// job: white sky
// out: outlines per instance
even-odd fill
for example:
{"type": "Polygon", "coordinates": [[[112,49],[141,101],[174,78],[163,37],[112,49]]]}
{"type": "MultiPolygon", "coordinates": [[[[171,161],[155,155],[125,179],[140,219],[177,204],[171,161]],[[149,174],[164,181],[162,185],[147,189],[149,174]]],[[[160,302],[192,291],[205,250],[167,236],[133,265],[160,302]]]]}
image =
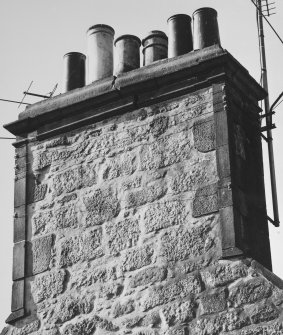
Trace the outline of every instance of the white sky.
{"type": "MultiPolygon", "coordinates": [[[[259,80],[260,74],[255,9],[250,0],[145,0],[141,1],[127,0],[48,0],[0,0],[0,44],[1,48],[0,63],[0,98],[16,100],[21,100],[22,93],[33,79],[32,92],[44,94],[50,92],[56,83],[61,84],[62,72],[62,58],[65,53],[72,51],[86,52],[86,30],[93,24],[102,23],[111,25],[116,31],[116,37],[126,33],[144,37],[148,31],[157,29],[167,32],[167,17],[179,13],[192,14],[194,10],[204,6],[213,7],[218,11],[222,46],[226,49],[246,67],[255,79],[259,80]]],[[[10,140],[0,140],[0,212],[1,218],[0,253],[0,332],[4,325],[4,320],[9,316],[12,276],[12,250],[14,163],[14,150],[10,140]]],[[[283,46],[271,31],[269,27],[265,25],[270,98],[271,104],[283,89],[283,46]]],[[[273,132],[279,206],[283,199],[283,156],[279,146],[283,141],[283,103],[278,107],[275,119],[277,129],[273,132]]],[[[275,229],[270,226],[273,267],[275,273],[283,279],[283,228],[275,229]]],[[[0,102],[1,125],[16,120],[19,112],[24,110],[15,104],[0,102]]],[[[269,19],[283,38],[283,1],[276,0],[277,14],[269,19]]],[[[269,216],[273,217],[270,196],[270,188],[268,177],[266,188],[269,216]]],[[[7,131],[0,127],[0,136],[12,136],[7,131]]],[[[34,102],[39,99],[26,98],[26,102],[34,102]]],[[[283,227],[283,211],[280,213],[283,227]]],[[[58,94],[62,90],[59,84],[58,94]]],[[[268,176],[268,170],[264,173],[268,176]]]]}

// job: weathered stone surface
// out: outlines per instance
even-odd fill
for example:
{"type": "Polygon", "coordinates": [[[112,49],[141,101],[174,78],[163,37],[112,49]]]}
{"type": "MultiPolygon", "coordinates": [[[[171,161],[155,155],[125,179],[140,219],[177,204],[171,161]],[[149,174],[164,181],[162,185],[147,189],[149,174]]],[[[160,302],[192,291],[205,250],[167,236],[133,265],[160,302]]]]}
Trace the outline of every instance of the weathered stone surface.
{"type": "Polygon", "coordinates": [[[45,146],[46,150],[48,148],[52,148],[60,146],[64,146],[70,144],[70,143],[67,136],[65,135],[61,136],[60,136],[47,142],[46,142],[45,146]]]}
{"type": "Polygon", "coordinates": [[[153,137],[157,137],[161,135],[165,132],[168,127],[168,118],[169,117],[161,116],[153,119],[149,124],[149,130],[153,137]]]}
{"type": "Polygon", "coordinates": [[[47,273],[48,274],[40,275],[36,276],[34,281],[32,284],[32,288],[33,298],[35,302],[39,302],[45,299],[54,298],[56,297],[64,291],[64,283],[66,279],[66,274],[65,270],[58,270],[60,271],[55,271],[47,273]]]}
{"type": "Polygon", "coordinates": [[[169,201],[167,202],[159,203],[149,206],[145,213],[144,220],[145,230],[148,234],[148,232],[154,231],[174,225],[180,224],[184,223],[187,215],[186,210],[184,204],[180,201],[169,201]]]}
{"type": "MultiPolygon", "coordinates": [[[[32,190],[31,179],[28,189],[28,196],[40,202],[28,205],[25,220],[28,238],[55,234],[51,246],[50,271],[27,278],[26,296],[29,300],[27,305],[41,321],[41,328],[31,331],[30,335],[107,335],[113,334],[168,335],[256,335],[280,335],[281,329],[271,326],[273,321],[282,318],[282,292],[277,292],[257,271],[250,268],[250,260],[232,261],[218,260],[221,256],[221,235],[218,208],[231,203],[231,192],[223,193],[215,184],[219,179],[216,161],[214,126],[212,119],[213,114],[212,87],[200,91],[111,118],[41,143],[29,143],[30,175],[34,174],[38,188],[32,190]]],[[[244,159],[241,143],[236,148],[236,154],[244,159]]],[[[9,327],[7,335],[29,335],[24,333],[12,334],[13,327],[9,327]]],[[[15,322],[19,328],[26,319],[15,322]]],[[[27,256],[27,266],[32,258],[27,256]]],[[[48,256],[41,247],[44,257],[48,256]]]]}
{"type": "Polygon", "coordinates": [[[261,304],[263,305],[258,305],[254,306],[250,312],[248,313],[252,316],[250,316],[252,322],[257,324],[258,323],[270,321],[275,319],[279,316],[279,312],[275,306],[271,304],[261,304]]]}
{"type": "Polygon", "coordinates": [[[281,335],[283,334],[283,330],[282,323],[277,322],[273,324],[263,325],[249,327],[240,331],[231,333],[231,335],[281,335]]]}
{"type": "Polygon", "coordinates": [[[33,192],[32,201],[35,202],[43,200],[46,194],[47,190],[47,184],[40,184],[35,186],[33,192]]]}
{"type": "Polygon", "coordinates": [[[124,288],[122,284],[119,282],[111,282],[99,286],[97,290],[97,295],[99,298],[108,299],[106,300],[111,299],[120,296],[124,288]]]}
{"type": "Polygon", "coordinates": [[[58,200],[58,203],[62,205],[64,205],[69,202],[77,199],[77,194],[75,193],[71,193],[73,194],[68,194],[66,195],[62,198],[58,200]]]}
{"type": "Polygon", "coordinates": [[[112,309],[112,314],[114,317],[115,318],[119,317],[123,315],[128,314],[134,311],[135,309],[135,305],[134,301],[130,299],[130,300],[127,301],[122,303],[118,302],[115,304],[114,305],[112,309]]]}
{"type": "Polygon", "coordinates": [[[128,219],[115,223],[111,222],[107,224],[105,229],[107,236],[108,242],[108,246],[111,254],[115,255],[119,253],[119,251],[132,247],[136,245],[138,241],[140,233],[139,224],[138,220],[128,219]]]}
{"type": "Polygon", "coordinates": [[[170,175],[169,183],[170,189],[172,193],[177,194],[183,192],[192,191],[196,190],[199,186],[205,185],[217,180],[217,176],[215,155],[210,154],[207,159],[197,163],[189,166],[190,169],[178,166],[167,173],[170,175]]]}
{"type": "Polygon", "coordinates": [[[94,259],[103,256],[103,251],[101,246],[102,230],[100,229],[94,229],[96,230],[91,230],[80,235],[73,236],[65,239],[61,242],[59,250],[59,265],[62,267],[69,266],[81,261],[94,259]]]}
{"type": "Polygon", "coordinates": [[[130,328],[130,329],[140,325],[141,319],[142,321],[142,316],[140,315],[136,315],[133,317],[126,317],[126,318],[122,320],[122,326],[126,328],[130,328]]]}
{"type": "Polygon", "coordinates": [[[119,330],[119,327],[117,326],[112,322],[111,321],[104,318],[98,317],[100,316],[95,315],[93,318],[93,322],[94,321],[97,328],[98,328],[97,331],[98,334],[102,332],[100,331],[103,330],[113,332],[119,330]]]}
{"type": "Polygon", "coordinates": [[[136,190],[130,191],[126,194],[125,205],[126,208],[138,207],[147,203],[150,203],[161,198],[162,197],[166,194],[167,190],[166,186],[159,183],[154,184],[140,190],[136,190]]]}
{"type": "Polygon", "coordinates": [[[190,322],[190,321],[194,319],[195,315],[195,304],[192,300],[188,300],[183,302],[176,302],[166,305],[165,306],[161,308],[160,313],[162,321],[165,325],[166,327],[174,325],[178,323],[190,322]]]}
{"type": "Polygon", "coordinates": [[[149,292],[147,297],[143,301],[143,305],[142,303],[143,310],[147,310],[159,305],[167,303],[173,300],[183,298],[190,295],[202,292],[202,285],[200,280],[198,276],[189,275],[184,277],[180,279],[175,280],[168,283],[154,288],[149,292]]]}
{"type": "Polygon", "coordinates": [[[72,319],[76,316],[78,315],[87,314],[91,312],[93,308],[93,306],[91,302],[86,299],[88,298],[75,298],[71,296],[67,296],[62,298],[57,302],[54,315],[53,320],[56,324],[61,323],[63,323],[72,319]]]}
{"type": "Polygon", "coordinates": [[[140,187],[142,182],[142,178],[141,176],[137,176],[132,179],[128,179],[122,183],[122,188],[124,191],[129,190],[131,189],[140,187]]]}
{"type": "Polygon", "coordinates": [[[192,146],[191,141],[186,134],[182,133],[170,136],[170,138],[162,138],[156,141],[151,144],[142,146],[140,154],[141,160],[141,166],[142,170],[149,170],[156,169],[171,165],[178,162],[189,159],[191,155],[192,146]]]}
{"type": "Polygon", "coordinates": [[[193,201],[192,208],[194,218],[195,217],[197,217],[208,214],[218,211],[218,193],[217,184],[214,184],[201,188],[196,191],[195,197],[193,201]]]}
{"type": "MultiPolygon", "coordinates": [[[[52,161],[52,157],[50,152],[47,149],[46,151],[42,151],[36,154],[36,155],[34,158],[34,169],[37,170],[41,170],[46,167],[51,165],[52,161]]],[[[66,158],[68,158],[67,156],[66,158]]]]}
{"type": "Polygon", "coordinates": [[[144,246],[130,250],[123,254],[122,263],[122,269],[125,271],[130,271],[134,270],[139,269],[150,264],[151,264],[154,252],[153,246],[151,245],[144,245],[144,246]]]}
{"type": "Polygon", "coordinates": [[[142,329],[135,330],[133,334],[136,335],[155,335],[159,334],[157,332],[157,330],[149,328],[140,328],[142,329]]]}
{"type": "Polygon", "coordinates": [[[86,226],[90,226],[102,224],[105,221],[107,221],[115,217],[119,214],[120,210],[120,204],[115,193],[113,189],[110,188],[106,189],[98,189],[92,194],[88,196],[84,197],[83,201],[85,205],[87,212],[86,222],[86,226]]]}
{"type": "Polygon", "coordinates": [[[176,124],[184,122],[189,121],[197,117],[202,115],[206,115],[213,111],[213,109],[212,102],[205,102],[205,103],[191,107],[192,106],[187,106],[190,108],[185,108],[185,110],[175,115],[174,116],[174,120],[176,124]]]}
{"type": "Polygon", "coordinates": [[[176,328],[171,328],[166,331],[165,335],[189,335],[189,332],[187,327],[174,327],[176,328]]]}
{"type": "Polygon", "coordinates": [[[234,124],[234,130],[233,135],[234,133],[234,139],[236,154],[240,156],[241,158],[245,160],[246,158],[245,142],[247,141],[243,128],[240,125],[234,124]]]}
{"type": "Polygon", "coordinates": [[[144,285],[147,285],[151,283],[160,282],[164,280],[166,278],[167,272],[166,268],[160,267],[149,267],[151,268],[146,268],[140,271],[134,275],[133,276],[130,281],[129,286],[133,288],[144,285]]]}
{"type": "Polygon", "coordinates": [[[211,235],[211,227],[209,221],[199,227],[194,227],[189,230],[182,227],[165,233],[161,238],[161,255],[168,261],[177,261],[184,260],[191,256],[201,256],[210,249],[213,245],[213,238],[211,235]]]}
{"type": "Polygon", "coordinates": [[[31,263],[29,271],[33,274],[35,274],[43,272],[49,269],[51,258],[51,251],[54,237],[52,236],[54,235],[49,235],[33,240],[28,246],[28,253],[31,263]]]}
{"type": "Polygon", "coordinates": [[[207,314],[219,313],[225,310],[227,305],[227,294],[226,289],[221,289],[214,291],[210,292],[206,292],[200,299],[200,310],[202,315],[207,314]]]}
{"type": "Polygon", "coordinates": [[[140,322],[140,325],[146,327],[158,327],[161,323],[160,312],[159,310],[156,310],[152,311],[148,311],[142,318],[140,322]]]}
{"type": "Polygon", "coordinates": [[[58,329],[59,328],[51,328],[53,329],[43,330],[37,334],[35,335],[60,335],[60,333],[58,329]]]}
{"type": "Polygon", "coordinates": [[[206,267],[212,263],[213,261],[211,257],[203,257],[199,258],[198,256],[197,260],[186,260],[176,264],[172,264],[170,267],[170,269],[176,276],[178,275],[187,274],[195,271],[204,269],[206,267]]]}
{"type": "Polygon", "coordinates": [[[272,291],[271,286],[268,282],[261,278],[256,278],[248,281],[242,281],[232,288],[231,288],[229,296],[229,300],[235,307],[245,304],[257,302],[261,300],[270,296],[272,291]]]}
{"type": "Polygon", "coordinates": [[[109,161],[106,161],[105,166],[103,172],[103,179],[105,180],[109,180],[120,177],[121,176],[128,176],[132,174],[136,171],[137,167],[137,161],[136,156],[132,154],[134,153],[128,152],[117,157],[109,159],[109,161]]]}
{"type": "Polygon", "coordinates": [[[151,121],[147,124],[144,124],[138,127],[134,127],[129,129],[128,131],[128,135],[131,139],[132,142],[137,142],[146,141],[150,139],[150,137],[156,138],[163,134],[167,129],[168,127],[168,117],[161,116],[157,116],[151,121]]]}
{"type": "Polygon", "coordinates": [[[219,335],[222,331],[226,332],[231,331],[242,328],[250,324],[249,318],[242,313],[242,311],[235,310],[231,310],[231,311],[223,313],[217,316],[201,318],[197,319],[197,321],[190,324],[190,334],[195,335],[219,335]]]}
{"type": "Polygon", "coordinates": [[[23,326],[22,327],[13,329],[11,335],[21,335],[36,334],[33,332],[35,332],[39,329],[40,325],[39,319],[34,321],[30,322],[23,326]]]}
{"type": "Polygon", "coordinates": [[[139,314],[132,317],[129,316],[123,319],[122,324],[127,328],[131,328],[131,329],[137,326],[140,327],[150,327],[148,328],[156,327],[160,326],[161,322],[161,320],[159,310],[154,310],[156,311],[149,311],[145,314],[143,316],[140,312],[139,314]]]}
{"type": "Polygon", "coordinates": [[[38,235],[36,234],[44,233],[48,231],[52,225],[54,221],[53,215],[52,211],[41,211],[35,215],[32,219],[32,225],[33,235],[38,235]]]}
{"type": "Polygon", "coordinates": [[[86,286],[85,287],[93,285],[97,283],[104,283],[118,279],[117,278],[116,268],[115,266],[95,267],[91,267],[87,266],[82,272],[78,272],[74,277],[71,277],[71,287],[73,287],[78,288],[86,286]]]}
{"type": "Polygon", "coordinates": [[[230,263],[226,262],[218,265],[202,272],[202,277],[206,285],[213,287],[226,285],[227,284],[231,282],[247,275],[247,266],[245,265],[241,262],[236,262],[230,263]]]}
{"type": "MultiPolygon", "coordinates": [[[[55,165],[54,162],[58,165],[63,165],[67,161],[79,159],[82,163],[90,153],[93,146],[94,148],[96,143],[91,143],[86,137],[84,132],[79,136],[74,136],[74,138],[69,141],[70,145],[73,141],[75,145],[69,146],[65,146],[53,148],[47,148],[42,151],[40,146],[35,154],[33,165],[34,170],[42,170],[47,167],[51,165],[55,165]]],[[[101,145],[103,140],[99,144],[101,149],[101,145]]],[[[98,145],[95,146],[98,147],[98,145]]]]}
{"type": "Polygon", "coordinates": [[[78,322],[74,324],[71,324],[67,325],[62,334],[63,335],[93,335],[96,329],[95,322],[94,320],[90,319],[85,319],[83,320],[78,322]]]}
{"type": "Polygon", "coordinates": [[[194,140],[194,144],[198,151],[203,152],[207,152],[215,149],[215,128],[214,121],[210,119],[206,121],[199,123],[195,123],[193,129],[194,140]]]}
{"type": "Polygon", "coordinates": [[[69,206],[67,207],[61,207],[60,209],[56,210],[54,215],[55,217],[55,224],[57,229],[72,228],[73,228],[77,227],[78,223],[77,215],[75,206],[73,205],[75,204],[69,204],[69,206]]]}
{"type": "Polygon", "coordinates": [[[70,169],[58,174],[54,177],[52,190],[53,190],[55,196],[59,196],[64,192],[69,193],[77,189],[84,187],[88,187],[94,185],[96,182],[96,178],[95,166],[79,166],[74,168],[70,169]]]}
{"type": "Polygon", "coordinates": [[[278,288],[278,287],[275,286],[273,290],[273,297],[272,295],[273,301],[275,306],[279,306],[283,304],[283,290],[278,288]]]}

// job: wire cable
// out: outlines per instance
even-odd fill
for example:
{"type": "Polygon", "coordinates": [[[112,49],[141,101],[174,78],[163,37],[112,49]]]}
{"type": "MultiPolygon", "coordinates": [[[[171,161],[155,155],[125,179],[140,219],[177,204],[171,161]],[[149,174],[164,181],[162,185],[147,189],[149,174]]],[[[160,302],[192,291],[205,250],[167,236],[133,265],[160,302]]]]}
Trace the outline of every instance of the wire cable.
{"type": "Polygon", "coordinates": [[[273,107],[273,109],[277,108],[283,101],[282,99],[278,104],[273,107]]]}

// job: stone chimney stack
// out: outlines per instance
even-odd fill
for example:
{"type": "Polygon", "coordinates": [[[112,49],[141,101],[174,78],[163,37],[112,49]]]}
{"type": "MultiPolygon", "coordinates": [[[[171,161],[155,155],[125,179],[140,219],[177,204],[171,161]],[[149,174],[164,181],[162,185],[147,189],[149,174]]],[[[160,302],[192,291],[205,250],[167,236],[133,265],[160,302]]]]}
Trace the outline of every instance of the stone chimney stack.
{"type": "Polygon", "coordinates": [[[27,107],[18,120],[4,126],[17,137],[16,146],[13,282],[12,291],[12,310],[2,335],[83,335],[118,334],[153,335],[282,334],[283,282],[272,273],[264,185],[258,101],[263,99],[266,93],[239,62],[221,47],[215,10],[205,8],[193,14],[194,27],[190,31],[190,16],[175,16],[169,20],[170,30],[168,35],[169,55],[167,59],[167,36],[159,31],[152,31],[143,41],[144,67],[138,65],[139,38],[128,35],[116,39],[118,73],[113,77],[113,28],[105,25],[96,25],[89,29],[88,76],[90,84],[27,107]],[[177,42],[185,24],[189,48],[183,51],[177,42]],[[210,36],[202,35],[209,30],[210,36]]]}

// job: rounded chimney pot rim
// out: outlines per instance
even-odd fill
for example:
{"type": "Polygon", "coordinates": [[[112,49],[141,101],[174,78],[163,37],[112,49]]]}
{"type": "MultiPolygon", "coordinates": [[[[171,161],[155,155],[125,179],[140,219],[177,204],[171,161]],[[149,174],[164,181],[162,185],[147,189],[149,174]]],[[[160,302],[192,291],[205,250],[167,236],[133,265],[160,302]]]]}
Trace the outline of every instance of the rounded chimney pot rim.
{"type": "Polygon", "coordinates": [[[114,42],[114,46],[116,46],[116,43],[121,40],[124,39],[132,39],[136,41],[137,43],[138,41],[139,46],[141,46],[141,42],[140,38],[135,35],[127,34],[123,34],[125,35],[122,35],[116,38],[114,42]]]}
{"type": "Polygon", "coordinates": [[[189,19],[191,22],[191,16],[186,14],[175,14],[171,16],[167,19],[167,23],[168,22],[177,17],[178,17],[182,18],[181,17],[189,19]]]}
{"type": "Polygon", "coordinates": [[[115,30],[110,26],[105,24],[96,24],[94,25],[89,28],[88,27],[87,34],[92,34],[102,31],[107,32],[114,35],[115,34],[115,30]]]}
{"type": "Polygon", "coordinates": [[[159,37],[165,39],[167,42],[168,40],[168,38],[166,34],[162,31],[157,30],[154,30],[150,31],[147,35],[147,36],[142,39],[142,45],[144,46],[145,41],[153,37],[159,37]]]}
{"type": "Polygon", "coordinates": [[[216,10],[214,8],[210,7],[202,7],[197,9],[193,12],[192,16],[193,16],[197,13],[201,11],[210,11],[214,13],[218,14],[216,10]]]}
{"type": "Polygon", "coordinates": [[[64,57],[71,55],[76,55],[80,56],[84,58],[86,58],[86,55],[80,52],[69,52],[65,54],[64,54],[63,58],[64,57]]]}

